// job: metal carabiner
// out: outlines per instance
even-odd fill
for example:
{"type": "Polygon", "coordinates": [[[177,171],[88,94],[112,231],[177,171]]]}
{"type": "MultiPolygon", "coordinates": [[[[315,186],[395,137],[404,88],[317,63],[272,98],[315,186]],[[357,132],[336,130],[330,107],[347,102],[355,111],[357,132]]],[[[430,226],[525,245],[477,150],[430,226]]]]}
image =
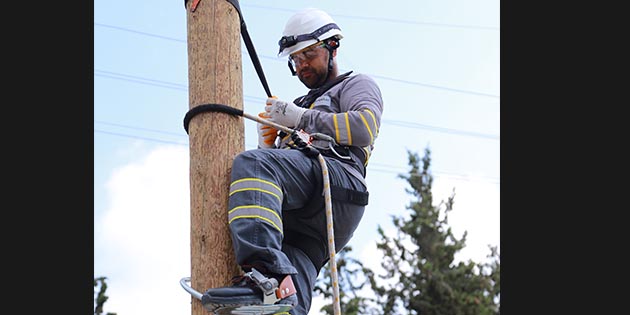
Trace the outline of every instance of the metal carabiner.
{"type": "MultiPolygon", "coordinates": [[[[334,148],[335,145],[337,145],[336,141],[330,136],[320,133],[315,133],[310,135],[312,139],[316,139],[326,141],[328,141],[328,149],[333,152],[336,156],[342,159],[348,160],[352,160],[350,156],[343,156],[337,152],[334,148]]],[[[324,148],[319,148],[322,149],[324,148]]]]}

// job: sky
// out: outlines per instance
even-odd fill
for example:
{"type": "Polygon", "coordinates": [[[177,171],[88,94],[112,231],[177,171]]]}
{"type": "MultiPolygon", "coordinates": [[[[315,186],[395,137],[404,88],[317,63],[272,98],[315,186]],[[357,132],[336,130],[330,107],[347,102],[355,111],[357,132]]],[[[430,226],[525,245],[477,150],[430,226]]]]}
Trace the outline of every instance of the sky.
{"type": "MultiPolygon", "coordinates": [[[[434,177],[433,193],[436,204],[455,192],[455,201],[448,222],[456,237],[468,232],[466,247],[456,256],[457,260],[486,261],[490,245],[500,247],[500,0],[337,1],[239,1],[243,16],[272,93],[281,99],[290,100],[308,91],[290,72],[284,59],[276,57],[278,41],[288,17],[302,8],[317,7],[329,13],[344,33],[337,56],[340,73],[351,70],[372,76],[380,87],[384,102],[382,124],[367,171],[370,200],[363,219],[349,245],[353,248],[352,255],[378,271],[377,227],[393,232],[392,216],[403,215],[412,199],[405,181],[397,176],[409,172],[407,151],[423,155],[426,148],[431,150],[431,170],[434,177]]],[[[94,277],[107,276],[107,300],[104,311],[122,315],[191,314],[191,295],[180,286],[180,279],[190,276],[190,207],[188,138],[182,121],[189,107],[188,90],[187,17],[183,1],[149,0],[94,0],[94,277]]],[[[264,109],[266,94],[242,40],[243,111],[254,115],[264,109]]],[[[254,149],[257,142],[256,123],[245,118],[245,149],[254,149]]],[[[310,314],[319,315],[319,306],[331,302],[315,295],[310,314]]]]}

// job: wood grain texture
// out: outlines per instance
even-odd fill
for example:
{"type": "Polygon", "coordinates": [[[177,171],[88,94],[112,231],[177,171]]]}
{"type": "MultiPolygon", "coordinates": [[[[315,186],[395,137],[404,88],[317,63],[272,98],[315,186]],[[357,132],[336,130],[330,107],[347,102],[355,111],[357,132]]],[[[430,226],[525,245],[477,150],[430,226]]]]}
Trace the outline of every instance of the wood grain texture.
{"type": "MultiPolygon", "coordinates": [[[[235,261],[227,221],[227,203],[233,157],[244,150],[244,122],[242,117],[218,112],[202,112],[191,119],[189,126],[190,164],[191,246],[191,287],[201,293],[210,288],[228,285],[230,278],[241,271],[235,261]]],[[[190,11],[191,1],[187,5],[187,19],[189,98],[189,109],[202,104],[221,104],[243,110],[242,69],[240,27],[238,12],[230,3],[224,0],[201,0],[194,13],[190,11]]],[[[192,305],[192,315],[208,314],[199,301],[193,298],[192,305]]]]}

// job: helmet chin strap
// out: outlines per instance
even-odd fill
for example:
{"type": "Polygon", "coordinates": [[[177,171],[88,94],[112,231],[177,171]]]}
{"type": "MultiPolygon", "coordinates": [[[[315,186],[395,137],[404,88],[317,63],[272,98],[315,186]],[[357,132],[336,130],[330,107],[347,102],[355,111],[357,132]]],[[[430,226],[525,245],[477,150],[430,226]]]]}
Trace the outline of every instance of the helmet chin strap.
{"type": "Polygon", "coordinates": [[[335,38],[332,38],[325,40],[325,48],[327,48],[329,55],[328,65],[326,75],[325,77],[326,79],[320,86],[324,84],[328,78],[328,77],[333,69],[333,51],[339,47],[339,40],[335,38]]]}
{"type": "Polygon", "coordinates": [[[324,81],[320,84],[318,86],[311,88],[314,89],[318,88],[324,85],[327,81],[330,74],[333,69],[333,51],[337,48],[339,47],[339,40],[335,38],[331,38],[324,41],[325,44],[325,48],[328,50],[329,54],[328,65],[324,81]]]}
{"type": "Polygon", "coordinates": [[[324,78],[323,82],[317,86],[312,88],[312,89],[316,89],[322,86],[326,83],[331,72],[333,68],[333,60],[332,49],[329,49],[329,57],[327,70],[325,75],[324,78]]]}

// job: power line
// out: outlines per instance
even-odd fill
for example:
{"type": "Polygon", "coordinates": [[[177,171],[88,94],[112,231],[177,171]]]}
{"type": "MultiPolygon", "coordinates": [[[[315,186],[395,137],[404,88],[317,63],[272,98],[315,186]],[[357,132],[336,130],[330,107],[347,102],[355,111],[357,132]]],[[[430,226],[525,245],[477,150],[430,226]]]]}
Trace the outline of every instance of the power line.
{"type": "Polygon", "coordinates": [[[500,140],[499,135],[494,135],[479,133],[446,128],[438,127],[416,123],[403,121],[390,120],[386,120],[382,119],[383,123],[416,129],[425,129],[434,131],[439,132],[463,135],[484,138],[492,139],[496,140],[500,140]]]}
{"type": "Polygon", "coordinates": [[[182,145],[186,145],[188,144],[177,142],[164,140],[160,139],[145,137],[134,135],[130,135],[126,134],[107,131],[102,130],[94,129],[94,132],[98,133],[102,133],[112,135],[130,138],[139,139],[149,141],[164,143],[182,145]]]}
{"type": "Polygon", "coordinates": [[[137,83],[167,88],[175,89],[177,90],[188,91],[188,87],[186,85],[159,80],[156,80],[142,77],[112,72],[95,69],[94,71],[94,75],[97,76],[105,77],[120,80],[137,83]]]}
{"type": "MultiPolygon", "coordinates": [[[[362,20],[375,21],[395,23],[402,24],[407,24],[429,26],[472,29],[487,30],[498,31],[499,27],[478,26],[472,25],[461,25],[455,24],[437,23],[398,19],[382,17],[371,17],[330,13],[331,16],[340,17],[350,19],[362,20]]],[[[241,7],[246,7],[272,10],[275,11],[296,12],[296,10],[273,7],[266,6],[262,6],[247,4],[242,4],[241,7]]]]}
{"type": "Polygon", "coordinates": [[[111,25],[99,23],[96,23],[95,21],[94,25],[109,28],[125,31],[135,33],[146,36],[154,37],[167,40],[179,42],[184,43],[186,43],[186,40],[177,39],[177,38],[168,37],[156,34],[145,32],[134,30],[127,28],[111,25]]]}
{"type": "Polygon", "coordinates": [[[372,74],[368,74],[373,77],[397,82],[402,83],[414,85],[427,87],[431,88],[444,90],[461,93],[474,95],[488,97],[497,98],[501,97],[498,95],[490,94],[471,91],[440,86],[411,81],[407,80],[399,79],[378,75],[372,74]]]}
{"type": "MultiPolygon", "coordinates": [[[[373,167],[385,167],[386,169],[390,169],[393,171],[387,171],[393,173],[394,171],[392,170],[397,169],[400,170],[399,173],[405,175],[405,174],[409,174],[409,171],[402,167],[393,165],[378,163],[370,162],[370,166],[373,167]]],[[[459,174],[444,172],[435,172],[435,171],[431,173],[437,173],[443,175],[441,176],[457,177],[461,178],[465,180],[469,179],[471,177],[464,175],[459,174]]],[[[485,176],[474,176],[472,177],[485,178],[494,181],[498,183],[499,179],[495,177],[485,176]]]]}
{"type": "MultiPolygon", "coordinates": [[[[94,133],[102,133],[104,134],[122,137],[163,143],[170,144],[186,146],[188,145],[188,143],[184,143],[153,138],[127,134],[94,129],[94,133]]],[[[472,178],[466,175],[457,174],[442,172],[438,172],[434,171],[433,173],[437,176],[442,177],[449,177],[456,180],[473,181],[482,181],[500,185],[500,181],[496,178],[483,176],[477,178],[486,178],[490,180],[476,180],[475,177],[472,178]]],[[[397,171],[394,169],[399,169],[401,168],[389,165],[376,163],[371,163],[370,171],[373,172],[389,173],[394,174],[407,174],[404,172],[397,171]]],[[[253,148],[257,145],[247,145],[247,147],[253,148]]],[[[136,128],[130,127],[132,129],[136,128]]]]}
{"type": "MultiPolygon", "coordinates": [[[[422,129],[445,133],[462,135],[496,140],[500,139],[498,135],[493,135],[440,127],[433,126],[411,122],[391,120],[382,120],[383,123],[395,125],[415,129],[422,129]]],[[[148,79],[140,77],[99,70],[95,69],[95,75],[137,83],[149,85],[174,89],[184,91],[188,91],[188,87],[184,85],[158,80],[148,79]]],[[[254,96],[244,95],[244,101],[253,102],[259,101],[264,102],[265,98],[258,97],[254,96]]]]}
{"type": "Polygon", "coordinates": [[[180,136],[186,136],[185,134],[169,132],[161,130],[153,129],[138,127],[131,126],[114,123],[96,120],[94,120],[95,123],[102,124],[119,127],[127,129],[137,130],[163,134],[169,135],[180,136]]]}
{"type": "MultiPolygon", "coordinates": [[[[499,95],[490,94],[447,87],[406,80],[399,79],[375,74],[369,74],[376,78],[402,83],[413,85],[426,87],[435,89],[439,89],[454,92],[467,94],[495,98],[499,98],[499,95]]],[[[97,26],[107,27],[124,31],[132,32],[144,35],[173,40],[174,39],[144,32],[141,32],[125,28],[108,25],[100,23],[93,23],[97,26]]],[[[258,57],[272,60],[275,62],[285,62],[285,60],[276,57],[272,57],[264,55],[259,55],[258,57]]],[[[242,54],[249,55],[243,49],[242,54]]],[[[187,41],[180,40],[176,40],[184,43],[187,41]]]]}

